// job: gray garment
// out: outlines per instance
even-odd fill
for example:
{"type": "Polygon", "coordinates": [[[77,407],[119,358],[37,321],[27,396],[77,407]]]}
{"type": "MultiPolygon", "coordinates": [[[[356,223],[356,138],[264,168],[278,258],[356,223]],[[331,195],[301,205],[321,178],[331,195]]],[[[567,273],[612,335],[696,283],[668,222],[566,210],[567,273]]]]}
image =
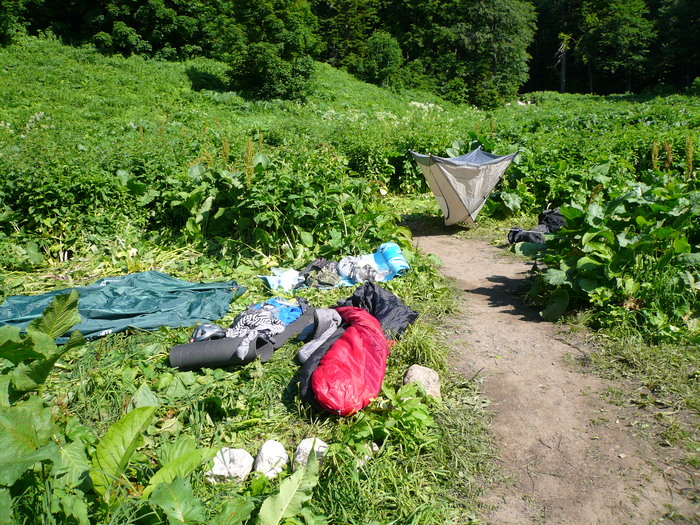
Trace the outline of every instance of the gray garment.
{"type": "Polygon", "coordinates": [[[340,314],[334,309],[317,309],[314,311],[315,327],[312,339],[309,343],[305,344],[299,351],[297,357],[300,363],[304,363],[314,352],[318,347],[322,344],[335,332],[342,322],[340,314]]]}

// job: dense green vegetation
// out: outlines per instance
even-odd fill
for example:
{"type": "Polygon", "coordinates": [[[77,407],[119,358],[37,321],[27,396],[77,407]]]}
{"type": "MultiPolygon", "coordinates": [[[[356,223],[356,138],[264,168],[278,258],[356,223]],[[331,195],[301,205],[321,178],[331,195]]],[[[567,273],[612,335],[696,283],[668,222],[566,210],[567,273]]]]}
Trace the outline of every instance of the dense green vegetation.
{"type": "MultiPolygon", "coordinates": [[[[227,63],[201,57],[175,62],[100,54],[92,47],[66,47],[55,38],[20,38],[0,50],[0,183],[0,255],[2,295],[33,293],[91,282],[98,277],[156,268],[187,279],[237,278],[250,292],[232,305],[231,316],[267,294],[256,276],[274,266],[303,266],[315,257],[365,253],[382,241],[395,240],[405,249],[414,270],[387,286],[421,314],[420,319],[392,351],[384,395],[360,415],[341,420],[316,416],[292,394],[295,345],[284,346],[270,362],[227,370],[179,373],[166,366],[168,349],[190,336],[186,329],[122,335],[56,348],[50,336],[72,317],[70,300],[57,306],[27,334],[0,331],[1,435],[0,518],[39,522],[220,522],[233,511],[260,517],[264,502],[298,484],[298,512],[285,523],[464,523],[476,516],[478,483],[489,469],[481,400],[472,384],[446,382],[442,405],[415,392],[399,391],[403,370],[417,362],[450,376],[436,324],[452,307],[450,290],[428,257],[411,249],[402,214],[411,211],[423,221],[440,221],[408,149],[450,156],[479,145],[498,154],[521,152],[479,218],[512,227],[548,206],[561,207],[569,224],[542,247],[516,247],[539,261],[529,296],[549,319],[575,312],[580,320],[627,344],[608,348],[598,356],[611,373],[638,378],[645,386],[644,403],[697,413],[698,405],[698,197],[697,179],[700,102],[697,97],[675,95],[653,98],[578,96],[535,91],[519,102],[488,111],[447,102],[424,92],[391,92],[360,82],[326,64],[316,62],[306,101],[255,101],[223,88],[230,81],[227,63]],[[279,439],[290,449],[310,434],[334,445],[320,471],[269,481],[260,477],[242,484],[210,485],[201,474],[211,450],[223,445],[256,450],[266,439],[279,439]],[[375,440],[381,452],[364,464],[365,449],[375,440]],[[93,486],[85,481],[90,469],[105,472],[93,486]],[[116,446],[119,464],[104,465],[116,446]]],[[[350,294],[344,289],[306,294],[313,305],[327,306],[350,294]]],[[[698,437],[675,421],[669,423],[668,441],[682,434],[695,447],[698,437]]]]}
{"type": "Polygon", "coordinates": [[[239,0],[196,1],[166,0],[105,0],[97,3],[83,0],[1,0],[0,5],[0,43],[26,31],[33,35],[50,31],[71,45],[92,44],[105,53],[135,54],[169,60],[207,57],[227,64],[226,84],[249,97],[299,99],[309,94],[313,58],[347,70],[360,79],[396,89],[417,87],[456,102],[468,102],[492,108],[514,97],[525,84],[525,91],[554,90],[605,94],[649,90],[657,92],[697,90],[694,80],[700,75],[700,43],[697,32],[686,30],[699,24],[700,6],[693,0],[489,0],[446,0],[268,0],[251,3],[239,0]]]}

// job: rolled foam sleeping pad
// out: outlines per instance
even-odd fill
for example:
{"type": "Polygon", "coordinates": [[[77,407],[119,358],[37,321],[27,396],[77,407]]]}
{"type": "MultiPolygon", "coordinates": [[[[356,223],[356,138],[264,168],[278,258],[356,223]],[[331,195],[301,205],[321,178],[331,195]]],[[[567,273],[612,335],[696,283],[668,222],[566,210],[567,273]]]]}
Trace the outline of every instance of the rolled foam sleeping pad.
{"type": "Polygon", "coordinates": [[[275,335],[273,339],[258,337],[251,342],[248,353],[243,358],[236,356],[236,351],[244,337],[226,338],[175,345],[170,352],[170,366],[183,370],[190,370],[204,368],[219,368],[250,363],[259,357],[263,363],[269,360],[275,350],[279,348],[292,337],[299,334],[305,327],[314,321],[313,309],[309,309],[297,319],[289,324],[282,333],[275,335]]]}
{"type": "Polygon", "coordinates": [[[202,368],[218,368],[230,366],[247,364],[259,357],[263,363],[269,360],[275,349],[272,343],[262,337],[258,337],[251,342],[249,350],[243,358],[236,356],[236,350],[239,346],[243,338],[237,338],[226,338],[176,345],[171,349],[169,358],[171,367],[183,370],[190,370],[202,368]]]}

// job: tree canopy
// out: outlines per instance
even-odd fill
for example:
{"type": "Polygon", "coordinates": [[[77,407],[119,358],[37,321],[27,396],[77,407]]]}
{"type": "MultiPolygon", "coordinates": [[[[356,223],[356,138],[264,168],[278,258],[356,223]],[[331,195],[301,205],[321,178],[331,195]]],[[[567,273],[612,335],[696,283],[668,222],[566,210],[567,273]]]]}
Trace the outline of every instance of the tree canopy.
{"type": "Polygon", "coordinates": [[[487,106],[501,103],[525,90],[573,90],[605,93],[658,88],[687,89],[700,74],[700,31],[688,30],[700,24],[700,3],[696,0],[261,0],[254,2],[235,0],[0,0],[0,45],[8,43],[17,32],[51,32],[70,44],[93,43],[102,53],[138,54],[159,59],[176,60],[199,56],[221,60],[230,66],[230,88],[255,98],[302,98],[307,93],[315,59],[343,68],[366,81],[390,87],[424,88],[453,100],[487,106]]]}

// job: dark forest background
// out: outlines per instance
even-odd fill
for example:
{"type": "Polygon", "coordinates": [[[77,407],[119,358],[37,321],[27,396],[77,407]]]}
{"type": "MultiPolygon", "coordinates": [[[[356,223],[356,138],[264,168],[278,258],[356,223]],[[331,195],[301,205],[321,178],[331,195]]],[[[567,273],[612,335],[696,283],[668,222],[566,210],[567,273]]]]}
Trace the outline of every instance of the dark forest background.
{"type": "Polygon", "coordinates": [[[0,0],[0,39],[5,45],[21,34],[51,33],[70,45],[93,45],[105,53],[135,54],[166,60],[179,60],[200,56],[226,62],[229,70],[227,85],[206,85],[206,78],[200,78],[201,88],[232,89],[254,98],[304,98],[310,88],[315,59],[346,70],[362,80],[392,89],[421,89],[454,101],[488,107],[516,97],[518,93],[543,90],[604,94],[619,93],[652,94],[700,91],[700,7],[699,0],[258,0],[0,0]]]}

